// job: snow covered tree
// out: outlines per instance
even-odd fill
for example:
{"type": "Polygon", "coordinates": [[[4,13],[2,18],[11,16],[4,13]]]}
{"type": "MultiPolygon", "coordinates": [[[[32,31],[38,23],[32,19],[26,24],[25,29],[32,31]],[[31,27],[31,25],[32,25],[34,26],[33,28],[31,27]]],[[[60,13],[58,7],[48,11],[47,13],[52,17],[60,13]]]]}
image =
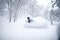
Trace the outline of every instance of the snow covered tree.
{"type": "Polygon", "coordinates": [[[52,25],[54,20],[56,22],[57,20],[57,23],[60,19],[60,0],[54,0],[56,1],[51,1],[52,5],[51,13],[50,14],[51,23],[52,25]]]}
{"type": "Polygon", "coordinates": [[[15,22],[19,13],[18,14],[19,10],[20,8],[21,10],[21,7],[26,5],[28,1],[28,0],[23,1],[25,0],[8,0],[7,4],[8,2],[8,8],[10,16],[9,20],[10,18],[9,22],[11,22],[12,16],[14,18],[14,22],[15,22]]]}

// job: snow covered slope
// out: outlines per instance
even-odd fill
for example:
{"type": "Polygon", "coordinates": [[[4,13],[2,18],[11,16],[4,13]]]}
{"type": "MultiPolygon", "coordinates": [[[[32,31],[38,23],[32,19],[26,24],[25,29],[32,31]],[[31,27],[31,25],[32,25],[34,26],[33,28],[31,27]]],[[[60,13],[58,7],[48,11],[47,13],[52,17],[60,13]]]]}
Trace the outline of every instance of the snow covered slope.
{"type": "MultiPolygon", "coordinates": [[[[19,18],[16,22],[11,21],[13,22],[9,23],[7,19],[3,17],[4,18],[0,17],[0,27],[1,33],[0,31],[0,36],[2,40],[57,40],[58,39],[57,32],[57,25],[51,25],[49,24],[46,28],[40,29],[42,28],[28,28],[24,27],[25,25],[24,26],[25,22],[25,18],[23,16],[20,20],[19,18]]],[[[41,22],[44,22],[46,20],[44,18],[44,21],[43,21],[41,17],[39,20],[42,20],[40,23],[41,24],[44,26],[44,23],[41,22]]],[[[36,18],[37,23],[39,23],[39,21],[37,21],[38,19],[37,20],[36,18]]],[[[47,23],[48,23],[48,22],[47,21],[47,23]]]]}

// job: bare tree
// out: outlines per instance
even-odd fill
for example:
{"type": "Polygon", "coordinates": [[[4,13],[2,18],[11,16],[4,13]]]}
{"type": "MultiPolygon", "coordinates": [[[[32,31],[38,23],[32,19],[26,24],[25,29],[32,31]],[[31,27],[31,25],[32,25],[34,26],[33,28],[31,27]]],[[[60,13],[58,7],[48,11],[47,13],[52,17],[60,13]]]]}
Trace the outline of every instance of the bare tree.
{"type": "Polygon", "coordinates": [[[52,5],[51,14],[50,15],[51,23],[52,25],[54,20],[55,22],[57,20],[58,21],[60,17],[59,14],[60,16],[60,10],[59,12],[60,8],[60,0],[55,0],[57,1],[51,1],[52,5]],[[54,10],[56,6],[57,7],[59,8],[56,10],[54,10]]]}
{"type": "Polygon", "coordinates": [[[11,5],[10,7],[11,1],[7,0],[8,5],[9,15],[9,22],[11,22],[11,5]]]}
{"type": "Polygon", "coordinates": [[[16,21],[16,17],[19,6],[19,4],[20,0],[18,0],[17,5],[17,6],[14,17],[14,23],[16,21]]]}
{"type": "Polygon", "coordinates": [[[50,6],[52,6],[50,14],[51,23],[53,26],[53,14],[54,14],[53,10],[55,3],[52,2],[55,2],[51,0],[52,5],[50,6]]]}

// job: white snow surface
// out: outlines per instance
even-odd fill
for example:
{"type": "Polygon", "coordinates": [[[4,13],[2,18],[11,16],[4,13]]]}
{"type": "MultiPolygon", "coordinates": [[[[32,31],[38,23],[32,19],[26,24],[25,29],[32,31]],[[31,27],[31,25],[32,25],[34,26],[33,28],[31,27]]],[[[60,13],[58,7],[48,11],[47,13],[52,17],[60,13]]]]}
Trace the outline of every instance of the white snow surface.
{"type": "MultiPolygon", "coordinates": [[[[23,18],[17,19],[17,21],[16,22],[14,22],[13,21],[10,24],[9,21],[5,18],[4,17],[0,17],[0,29],[1,31],[0,32],[1,35],[0,36],[2,38],[2,40],[58,40],[58,35],[57,35],[57,25],[52,25],[49,23],[50,22],[41,17],[38,17],[38,18],[33,18],[34,19],[34,22],[32,22],[31,26],[33,27],[32,25],[34,24],[34,26],[38,26],[39,25],[39,26],[44,26],[45,27],[45,25],[48,25],[48,26],[46,26],[46,28],[43,28],[41,29],[41,28],[37,28],[37,27],[36,28],[27,28],[25,27],[25,23],[26,23],[25,20],[27,19],[25,17],[22,17],[23,18]],[[39,24],[40,23],[40,25],[39,24]],[[39,20],[38,19],[39,19],[39,20]],[[38,21],[37,21],[38,20],[38,21]],[[35,22],[36,22],[36,23],[35,22]],[[35,24],[36,24],[36,25],[35,24]]],[[[28,22],[27,25],[28,25],[28,22]]],[[[30,24],[29,24],[30,25],[30,24]]]]}
{"type": "Polygon", "coordinates": [[[34,28],[43,28],[47,27],[50,23],[51,22],[47,20],[40,16],[41,17],[33,17],[32,20],[34,20],[30,23],[26,22],[25,25],[25,27],[34,28]]]}

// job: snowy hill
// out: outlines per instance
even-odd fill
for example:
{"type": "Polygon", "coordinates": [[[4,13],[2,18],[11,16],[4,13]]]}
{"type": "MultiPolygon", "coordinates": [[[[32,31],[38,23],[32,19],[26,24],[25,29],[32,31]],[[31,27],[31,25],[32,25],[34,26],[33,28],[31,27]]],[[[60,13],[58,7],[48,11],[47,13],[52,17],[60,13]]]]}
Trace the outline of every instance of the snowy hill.
{"type": "MultiPolygon", "coordinates": [[[[44,26],[44,27],[47,26],[46,28],[43,28],[41,29],[41,28],[26,28],[24,24],[25,24],[25,18],[23,17],[22,18],[17,20],[16,22],[12,22],[10,24],[6,18],[0,18],[1,20],[0,20],[0,27],[1,29],[0,29],[1,31],[0,34],[2,35],[0,37],[1,37],[1,39],[3,39],[3,40],[57,40],[58,39],[58,35],[57,35],[57,25],[50,25],[49,22],[42,18],[41,17],[38,17],[38,19],[37,18],[33,18],[34,19],[34,22],[31,23],[35,23],[33,26],[35,26],[35,24],[36,24],[36,27],[38,24],[39,26],[44,26]],[[39,25],[40,22],[40,25],[39,25]],[[39,19],[39,20],[38,19],[39,19]],[[38,20],[38,21],[37,21],[38,20]],[[36,23],[35,22],[36,22],[36,23]],[[48,26],[47,26],[48,25],[48,26]]],[[[32,25],[32,24],[31,24],[32,25]]]]}

